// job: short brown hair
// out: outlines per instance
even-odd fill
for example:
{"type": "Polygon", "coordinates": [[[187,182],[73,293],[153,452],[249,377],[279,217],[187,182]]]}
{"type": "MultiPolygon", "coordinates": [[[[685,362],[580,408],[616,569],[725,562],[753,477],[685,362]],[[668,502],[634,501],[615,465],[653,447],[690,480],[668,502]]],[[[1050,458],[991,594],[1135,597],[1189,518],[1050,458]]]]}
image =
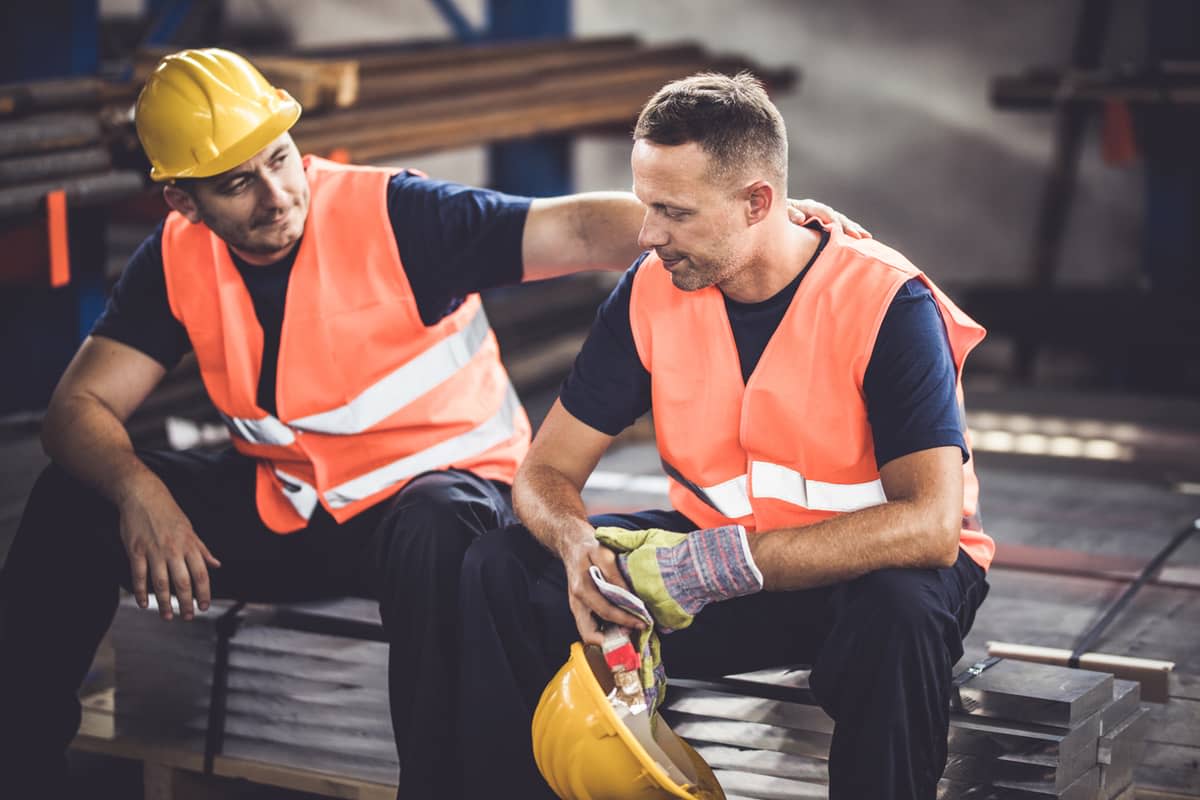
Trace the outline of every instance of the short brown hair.
{"type": "Polygon", "coordinates": [[[633,134],[635,140],[644,139],[656,144],[669,146],[695,142],[712,158],[717,176],[732,176],[751,164],[765,167],[779,188],[786,189],[787,169],[787,135],[782,117],[757,78],[746,71],[733,76],[714,73],[702,73],[667,84],[650,99],[641,111],[633,134]]]}

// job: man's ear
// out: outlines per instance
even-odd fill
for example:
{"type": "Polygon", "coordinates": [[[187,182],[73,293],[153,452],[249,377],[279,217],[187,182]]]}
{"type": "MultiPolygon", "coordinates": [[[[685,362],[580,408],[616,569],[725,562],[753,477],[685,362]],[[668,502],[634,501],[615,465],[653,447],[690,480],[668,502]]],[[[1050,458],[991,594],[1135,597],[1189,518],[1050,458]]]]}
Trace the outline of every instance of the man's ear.
{"type": "Polygon", "coordinates": [[[776,202],[774,187],[768,181],[760,180],[749,185],[743,190],[747,200],[746,212],[748,225],[754,225],[767,219],[776,202]]]}
{"type": "Polygon", "coordinates": [[[186,191],[172,184],[166,184],[163,188],[164,199],[170,208],[178,212],[190,222],[194,224],[201,221],[200,213],[194,198],[186,191]]]}

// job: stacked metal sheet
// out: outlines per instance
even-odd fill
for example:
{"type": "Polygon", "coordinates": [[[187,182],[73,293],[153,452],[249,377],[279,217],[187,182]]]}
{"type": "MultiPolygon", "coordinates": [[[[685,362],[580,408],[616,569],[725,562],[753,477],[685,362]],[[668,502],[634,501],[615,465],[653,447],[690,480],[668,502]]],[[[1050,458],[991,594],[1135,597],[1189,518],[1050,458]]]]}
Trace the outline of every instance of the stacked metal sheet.
{"type": "Polygon", "coordinates": [[[1114,679],[1110,674],[1003,659],[959,686],[949,741],[950,756],[940,794],[946,800],[958,798],[1063,798],[1067,800],[1112,800],[1129,791],[1145,733],[1146,711],[1141,708],[1138,683],[1114,679]]]}
{"type": "MultiPolygon", "coordinates": [[[[295,629],[298,609],[310,620],[328,617],[332,627],[350,624],[369,629],[379,622],[374,605],[365,601],[344,600],[282,607],[248,606],[237,614],[237,627],[229,640],[224,715],[218,722],[221,755],[334,774],[376,783],[393,784],[399,771],[387,697],[387,647],[385,643],[295,629]]],[[[230,607],[221,603],[189,623],[163,623],[153,611],[143,611],[129,601],[121,605],[112,631],[116,665],[115,716],[118,734],[202,753],[209,727],[209,708],[217,640],[217,621],[230,607]]]]}
{"type": "MultiPolygon", "coordinates": [[[[943,800],[1050,800],[1109,800],[1131,798],[1133,773],[1145,735],[1146,711],[1139,706],[1139,684],[1112,679],[1112,675],[1015,661],[1001,661],[961,684],[957,690],[948,741],[949,759],[938,793],[943,800]]],[[[827,797],[828,774],[826,764],[834,722],[816,706],[807,691],[807,673],[774,670],[714,682],[674,681],[668,690],[666,714],[676,732],[693,743],[709,761],[728,792],[740,798],[827,797]]]]}
{"type": "MultiPolygon", "coordinates": [[[[345,601],[273,607],[249,606],[236,612],[237,626],[229,639],[224,716],[217,727],[221,754],[277,765],[320,771],[388,785],[398,773],[386,691],[387,646],[378,640],[378,611],[367,601],[345,601]]],[[[1003,660],[963,681],[955,691],[948,743],[949,759],[938,793],[943,800],[1128,800],[1148,720],[1137,685],[1103,673],[1003,660]]],[[[713,681],[672,680],[664,713],[677,733],[695,745],[733,800],[828,797],[827,761],[834,723],[812,700],[804,670],[770,670],[713,681]]],[[[218,620],[235,612],[220,604],[190,623],[166,623],[126,601],[118,613],[113,635],[116,661],[116,722],[119,733],[203,753],[209,726],[218,620]]]]}

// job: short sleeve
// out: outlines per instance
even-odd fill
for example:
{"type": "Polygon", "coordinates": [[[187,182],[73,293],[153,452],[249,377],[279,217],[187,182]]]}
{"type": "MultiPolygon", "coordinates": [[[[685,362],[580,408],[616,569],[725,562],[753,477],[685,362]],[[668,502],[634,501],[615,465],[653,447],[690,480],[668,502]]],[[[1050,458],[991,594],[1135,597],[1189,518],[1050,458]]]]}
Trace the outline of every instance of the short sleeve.
{"type": "Polygon", "coordinates": [[[173,315],[168,301],[162,253],[162,224],[145,239],[132,256],[110,294],[104,311],[91,330],[91,335],[109,338],[139,350],[157,361],[169,370],[192,348],[184,326],[173,315]]]}
{"type": "Polygon", "coordinates": [[[402,262],[422,319],[429,326],[458,307],[464,296],[487,289],[521,282],[523,276],[522,237],[531,199],[424,177],[410,172],[401,172],[388,181],[387,207],[402,262]]]}
{"type": "Polygon", "coordinates": [[[630,304],[633,280],[644,258],[644,253],[624,274],[616,286],[599,308],[590,332],[561,390],[560,399],[567,411],[582,422],[599,431],[615,436],[651,409],[651,380],[636,351],[630,319],[630,304]]]}
{"type": "Polygon", "coordinates": [[[956,394],[957,374],[944,322],[932,293],[920,279],[912,279],[904,285],[893,300],[882,323],[864,378],[864,389],[878,467],[904,455],[940,446],[958,446],[963,452],[964,462],[967,457],[962,421],[956,394]]]}

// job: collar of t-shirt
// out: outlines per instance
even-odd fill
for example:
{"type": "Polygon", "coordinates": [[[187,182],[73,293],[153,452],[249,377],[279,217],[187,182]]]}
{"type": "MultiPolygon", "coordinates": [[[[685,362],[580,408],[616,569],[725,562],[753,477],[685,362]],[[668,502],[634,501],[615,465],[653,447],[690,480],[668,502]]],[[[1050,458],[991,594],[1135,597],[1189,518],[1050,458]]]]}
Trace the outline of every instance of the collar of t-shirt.
{"type": "Polygon", "coordinates": [[[748,381],[769,341],[785,315],[801,282],[828,242],[829,233],[817,223],[809,223],[809,227],[821,234],[821,239],[812,256],[796,277],[774,295],[765,300],[752,303],[742,303],[725,296],[725,307],[738,352],[743,380],[748,381]]]}

